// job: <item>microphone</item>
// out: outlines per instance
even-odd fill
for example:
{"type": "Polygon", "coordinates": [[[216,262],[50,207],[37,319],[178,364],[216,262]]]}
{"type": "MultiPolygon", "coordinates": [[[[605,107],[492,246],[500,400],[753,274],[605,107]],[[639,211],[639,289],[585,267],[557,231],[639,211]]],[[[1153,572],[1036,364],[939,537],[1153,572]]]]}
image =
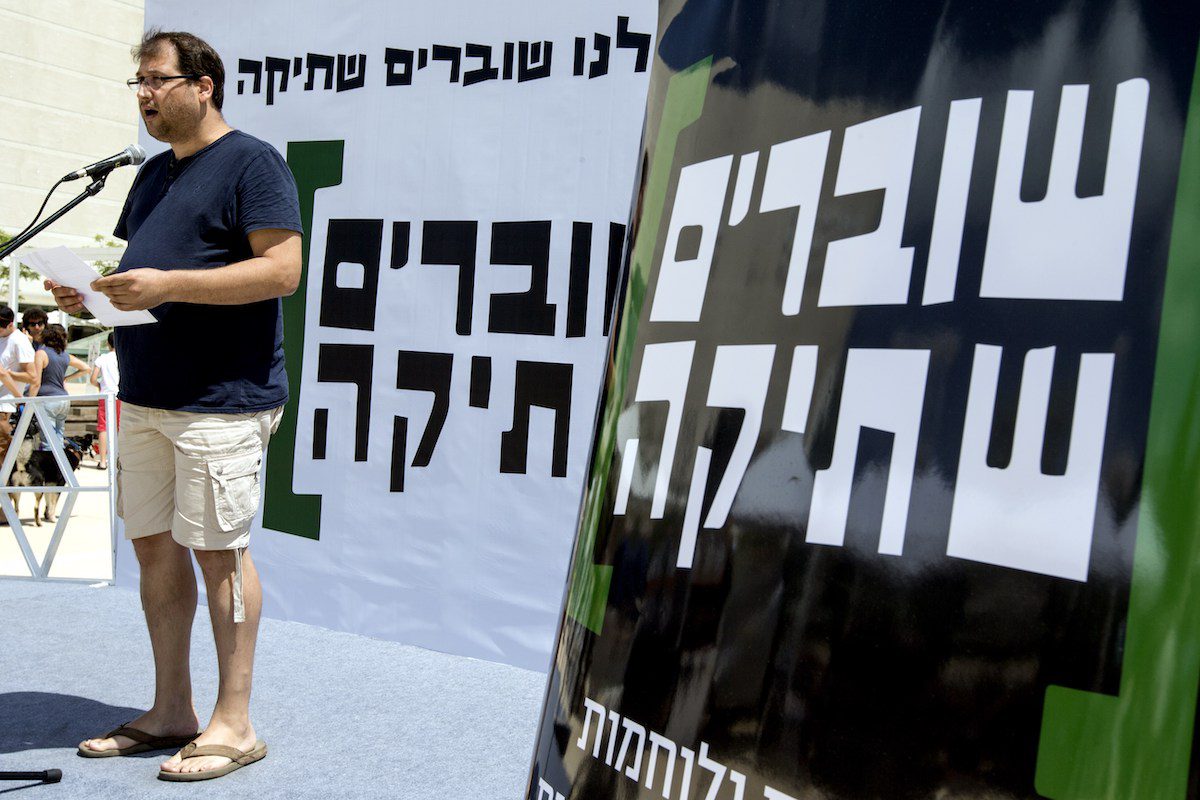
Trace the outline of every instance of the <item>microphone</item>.
{"type": "Polygon", "coordinates": [[[146,159],[145,150],[137,144],[131,144],[121,152],[68,174],[62,178],[63,182],[104,174],[118,167],[126,165],[137,165],[143,163],[146,159]]]}

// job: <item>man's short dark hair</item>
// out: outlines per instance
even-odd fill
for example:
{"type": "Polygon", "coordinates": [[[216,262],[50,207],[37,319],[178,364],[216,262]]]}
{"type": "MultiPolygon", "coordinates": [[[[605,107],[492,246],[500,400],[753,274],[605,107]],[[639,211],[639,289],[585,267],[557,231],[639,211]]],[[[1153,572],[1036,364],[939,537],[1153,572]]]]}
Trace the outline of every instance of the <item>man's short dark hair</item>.
{"type": "Polygon", "coordinates": [[[107,343],[110,348],[114,348],[114,335],[112,331],[109,331],[107,335],[107,343]]]}
{"type": "Polygon", "coordinates": [[[32,324],[39,323],[47,323],[48,319],[47,313],[43,310],[39,308],[31,308],[23,313],[22,320],[22,324],[25,328],[32,324]]]}
{"type": "Polygon", "coordinates": [[[0,305],[0,328],[8,327],[15,320],[15,315],[12,309],[6,305],[0,305]]]}
{"type": "Polygon", "coordinates": [[[213,82],[212,104],[219,112],[223,105],[225,74],[223,63],[219,55],[208,43],[191,33],[178,31],[163,31],[158,28],[151,28],[144,36],[140,44],[131,49],[135,60],[140,60],[145,57],[159,55],[164,44],[171,43],[177,55],[180,73],[185,74],[210,77],[213,82]]]}

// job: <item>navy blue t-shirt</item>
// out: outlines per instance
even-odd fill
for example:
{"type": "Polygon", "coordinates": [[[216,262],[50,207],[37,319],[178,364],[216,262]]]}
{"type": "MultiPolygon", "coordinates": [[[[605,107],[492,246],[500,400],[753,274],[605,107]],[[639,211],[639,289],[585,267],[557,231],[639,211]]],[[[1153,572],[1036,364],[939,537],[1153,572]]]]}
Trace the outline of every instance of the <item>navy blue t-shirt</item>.
{"type": "MultiPolygon", "coordinates": [[[[146,267],[161,269],[209,269],[253,258],[247,235],[261,229],[301,230],[297,188],[285,161],[271,145],[240,131],[232,131],[188,158],[176,159],[170,150],[150,158],[138,172],[113,235],[129,242],[117,272],[146,267]]],[[[121,379],[118,397],[127,402],[155,408],[199,412],[232,413],[259,411],[278,407],[288,400],[288,388],[284,362],[281,300],[273,299],[242,305],[165,303],[150,310],[159,322],[116,329],[115,343],[121,379]]]]}

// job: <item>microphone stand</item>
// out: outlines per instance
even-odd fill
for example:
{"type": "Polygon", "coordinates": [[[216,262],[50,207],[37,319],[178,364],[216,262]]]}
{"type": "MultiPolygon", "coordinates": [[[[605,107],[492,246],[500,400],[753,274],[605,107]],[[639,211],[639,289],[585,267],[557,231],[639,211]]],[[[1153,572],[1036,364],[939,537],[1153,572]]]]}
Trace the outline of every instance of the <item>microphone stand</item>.
{"type": "Polygon", "coordinates": [[[0,258],[4,258],[70,211],[89,197],[95,196],[104,188],[106,179],[111,171],[110,169],[97,176],[93,182],[82,192],[67,204],[33,228],[10,241],[0,248],[0,258]]]}
{"type": "MultiPolygon", "coordinates": [[[[34,781],[45,784],[60,782],[62,777],[61,771],[57,769],[51,769],[49,770],[34,772],[0,772],[0,780],[25,781],[34,781]]],[[[13,791],[10,789],[3,791],[13,791]]]]}

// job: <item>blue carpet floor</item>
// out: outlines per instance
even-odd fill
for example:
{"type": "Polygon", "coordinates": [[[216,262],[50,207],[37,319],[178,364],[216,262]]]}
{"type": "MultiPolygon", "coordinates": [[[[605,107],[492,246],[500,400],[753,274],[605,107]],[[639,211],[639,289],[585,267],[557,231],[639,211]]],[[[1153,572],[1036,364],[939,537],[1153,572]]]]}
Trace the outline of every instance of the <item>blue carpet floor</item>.
{"type": "MultiPolygon", "coordinates": [[[[157,781],[157,766],[170,753],[92,760],[75,755],[77,743],[137,716],[151,697],[153,667],[137,594],[129,590],[0,580],[0,771],[62,769],[61,784],[28,786],[0,781],[0,792],[16,800],[197,797],[284,798],[360,798],[512,800],[522,797],[545,681],[543,674],[288,622],[262,620],[251,714],[260,737],[268,742],[271,754],[263,761],[216,780],[189,785],[157,781]]],[[[203,723],[216,695],[215,659],[206,609],[200,608],[194,628],[192,654],[195,701],[203,723]]]]}

